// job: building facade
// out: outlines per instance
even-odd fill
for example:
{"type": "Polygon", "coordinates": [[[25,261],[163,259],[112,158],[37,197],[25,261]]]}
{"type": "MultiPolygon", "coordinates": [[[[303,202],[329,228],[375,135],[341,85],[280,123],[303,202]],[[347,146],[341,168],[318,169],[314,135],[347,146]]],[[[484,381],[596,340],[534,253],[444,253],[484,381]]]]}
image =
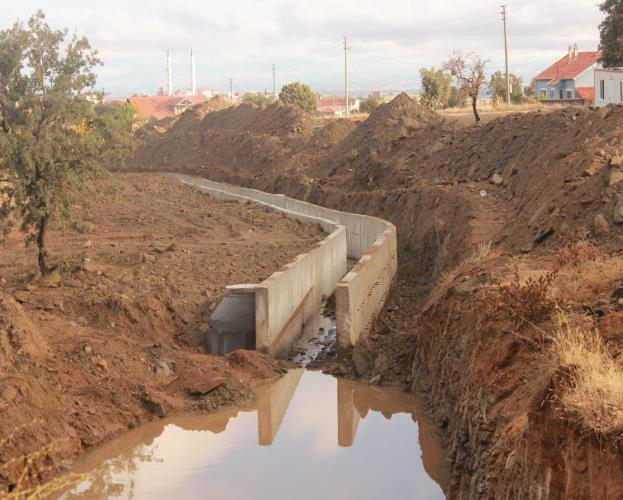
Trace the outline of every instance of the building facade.
{"type": "Polygon", "coordinates": [[[535,77],[536,83],[536,98],[544,102],[574,102],[587,101],[591,94],[594,87],[594,75],[595,69],[599,68],[600,51],[579,52],[576,46],[569,47],[568,54],[535,77]]]}
{"type": "Polygon", "coordinates": [[[594,78],[595,105],[600,107],[612,104],[619,104],[623,103],[623,68],[618,68],[614,69],[599,69],[595,71],[594,78]]]}

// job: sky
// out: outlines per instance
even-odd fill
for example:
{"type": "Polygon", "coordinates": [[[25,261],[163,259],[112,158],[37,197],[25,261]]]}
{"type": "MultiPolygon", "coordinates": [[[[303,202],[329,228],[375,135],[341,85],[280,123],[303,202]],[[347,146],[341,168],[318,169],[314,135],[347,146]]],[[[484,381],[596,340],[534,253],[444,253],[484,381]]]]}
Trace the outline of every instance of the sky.
{"type": "MultiPolygon", "coordinates": [[[[235,91],[272,91],[272,64],[276,67],[277,88],[290,81],[303,81],[319,92],[338,93],[344,89],[344,63],[343,36],[348,35],[349,79],[351,92],[364,94],[372,90],[413,90],[419,88],[419,68],[441,65],[453,50],[472,51],[489,60],[489,71],[502,70],[504,65],[503,28],[499,1],[483,0],[313,0],[205,0],[145,1],[23,0],[16,2],[2,1],[0,12],[0,30],[19,20],[25,20],[39,8],[43,9],[51,26],[57,28],[66,27],[88,37],[104,62],[98,69],[98,87],[114,97],[123,97],[137,93],[155,94],[166,82],[166,50],[171,50],[174,89],[190,88],[190,46],[195,50],[197,87],[227,90],[232,78],[235,91]]],[[[598,0],[508,0],[509,68],[527,81],[566,53],[569,44],[577,43],[579,50],[596,50],[599,42],[598,25],[603,17],[598,7],[598,0]]]]}

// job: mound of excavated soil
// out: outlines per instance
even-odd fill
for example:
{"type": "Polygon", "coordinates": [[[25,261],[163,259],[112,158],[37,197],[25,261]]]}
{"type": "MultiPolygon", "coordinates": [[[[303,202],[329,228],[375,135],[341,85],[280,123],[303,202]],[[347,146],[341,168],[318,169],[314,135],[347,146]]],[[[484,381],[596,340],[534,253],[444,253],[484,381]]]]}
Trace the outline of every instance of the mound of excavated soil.
{"type": "Polygon", "coordinates": [[[253,105],[245,104],[209,113],[200,119],[179,120],[166,133],[141,147],[129,164],[130,168],[142,170],[192,171],[196,173],[204,173],[208,170],[222,172],[222,176],[233,169],[258,174],[283,166],[292,155],[309,140],[313,133],[313,119],[297,107],[288,106],[278,101],[264,110],[253,105]]]}
{"type": "Polygon", "coordinates": [[[13,233],[0,252],[0,445],[0,497],[23,465],[23,458],[52,443],[54,448],[38,457],[50,466],[37,480],[67,464],[75,454],[141,422],[168,414],[193,413],[237,402],[249,396],[251,383],[279,374],[281,366],[255,351],[230,357],[211,356],[202,348],[209,314],[218,303],[226,285],[262,280],[324,237],[316,225],[304,225],[257,206],[218,202],[173,180],[153,175],[113,175],[122,190],[118,198],[97,199],[91,211],[79,209],[80,219],[87,222],[80,230],[52,231],[49,236],[49,251],[53,263],[59,263],[61,271],[44,280],[36,278],[36,249],[23,247],[21,236],[13,233]]]}

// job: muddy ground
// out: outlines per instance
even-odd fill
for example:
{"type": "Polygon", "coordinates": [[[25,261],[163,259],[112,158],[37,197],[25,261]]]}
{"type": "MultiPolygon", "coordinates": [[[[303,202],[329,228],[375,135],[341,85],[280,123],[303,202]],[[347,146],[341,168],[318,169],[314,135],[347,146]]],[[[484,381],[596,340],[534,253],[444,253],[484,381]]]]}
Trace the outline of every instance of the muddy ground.
{"type": "Polygon", "coordinates": [[[319,130],[304,112],[278,103],[264,111],[246,105],[210,113],[197,120],[190,115],[143,145],[129,164],[128,169],[178,171],[285,194],[325,206],[383,217],[397,225],[399,242],[399,274],[396,289],[371,334],[354,348],[352,356],[335,368],[337,372],[422,390],[430,412],[446,431],[452,480],[447,494],[453,498],[620,498],[623,494],[623,456],[619,446],[622,427],[599,433],[558,404],[573,387],[560,383],[558,374],[574,369],[568,366],[549,366],[553,346],[545,334],[552,329],[553,305],[597,330],[610,358],[620,373],[623,332],[619,299],[623,277],[620,261],[623,240],[623,107],[569,108],[506,115],[479,126],[452,123],[403,95],[380,107],[361,123],[335,119],[319,130]],[[557,286],[528,279],[551,275],[557,286]],[[524,311],[529,322],[518,319],[517,311],[524,311]]]}
{"type": "Polygon", "coordinates": [[[214,201],[172,179],[150,174],[115,174],[108,182],[121,190],[116,197],[98,197],[90,208],[77,207],[79,225],[49,234],[49,254],[60,269],[45,281],[37,276],[35,248],[24,248],[22,235],[16,232],[0,248],[0,486],[0,494],[13,486],[29,457],[35,465],[23,481],[21,488],[38,482],[69,466],[77,454],[145,421],[169,415],[202,412],[247,400],[255,382],[279,375],[284,370],[280,364],[259,353],[241,351],[225,357],[208,355],[203,347],[209,314],[221,299],[225,285],[259,282],[324,237],[317,226],[301,224],[259,207],[214,201]]]}

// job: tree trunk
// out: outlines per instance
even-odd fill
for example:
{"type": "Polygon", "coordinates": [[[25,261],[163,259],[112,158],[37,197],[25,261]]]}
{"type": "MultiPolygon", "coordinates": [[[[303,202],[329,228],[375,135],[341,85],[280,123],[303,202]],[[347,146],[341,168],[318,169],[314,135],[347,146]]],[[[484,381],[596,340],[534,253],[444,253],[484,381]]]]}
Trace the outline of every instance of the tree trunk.
{"type": "Polygon", "coordinates": [[[473,96],[472,99],[472,104],[473,112],[475,117],[476,123],[479,123],[481,119],[477,109],[477,96],[473,96]]]}
{"type": "Polygon", "coordinates": [[[40,218],[38,232],[37,240],[38,252],[38,262],[40,271],[43,276],[47,276],[51,273],[53,269],[49,268],[47,264],[47,258],[48,254],[45,245],[45,239],[47,230],[48,222],[48,216],[44,216],[40,218]]]}

